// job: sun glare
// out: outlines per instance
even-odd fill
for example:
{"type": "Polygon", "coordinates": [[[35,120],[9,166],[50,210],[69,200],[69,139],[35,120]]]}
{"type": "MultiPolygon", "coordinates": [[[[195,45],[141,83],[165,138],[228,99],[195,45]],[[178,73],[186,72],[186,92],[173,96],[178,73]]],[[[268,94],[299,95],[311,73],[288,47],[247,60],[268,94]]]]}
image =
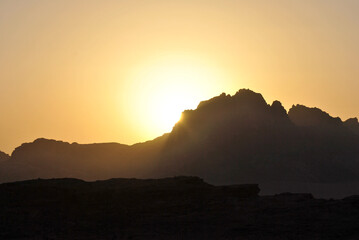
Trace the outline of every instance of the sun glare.
{"type": "Polygon", "coordinates": [[[151,80],[148,81],[156,84],[153,85],[153,94],[146,104],[150,113],[153,122],[155,122],[155,125],[163,131],[170,131],[173,126],[180,118],[182,112],[183,110],[196,108],[198,102],[198,98],[195,94],[201,92],[201,88],[199,85],[206,82],[206,73],[201,69],[196,66],[184,64],[185,63],[176,62],[178,63],[169,63],[154,67],[148,76],[151,80]]]}
{"type": "Polygon", "coordinates": [[[210,65],[192,58],[174,57],[172,58],[164,58],[144,64],[140,67],[133,70],[134,74],[131,78],[131,86],[136,88],[136,99],[134,100],[136,107],[137,115],[136,119],[140,121],[139,125],[144,126],[150,137],[156,136],[160,133],[170,132],[172,128],[180,119],[182,112],[187,109],[195,109],[200,101],[217,94],[220,84],[218,81],[224,76],[219,76],[215,68],[210,65]]]}

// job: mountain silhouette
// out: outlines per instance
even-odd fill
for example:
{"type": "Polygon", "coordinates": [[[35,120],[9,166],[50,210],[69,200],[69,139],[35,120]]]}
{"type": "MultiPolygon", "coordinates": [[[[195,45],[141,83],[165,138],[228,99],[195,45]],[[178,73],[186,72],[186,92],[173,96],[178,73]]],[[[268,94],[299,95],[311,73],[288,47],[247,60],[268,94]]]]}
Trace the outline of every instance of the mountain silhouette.
{"type": "Polygon", "coordinates": [[[4,182],[40,178],[68,177],[92,180],[118,177],[156,178],[183,175],[198,176],[213,184],[259,183],[264,193],[271,193],[277,191],[302,191],[304,186],[316,186],[318,194],[324,196],[335,196],[344,190],[343,183],[351,194],[355,194],[354,184],[359,183],[359,124],[357,119],[350,119],[344,122],[339,118],[333,118],[327,113],[317,108],[309,108],[302,105],[295,105],[287,112],[279,101],[275,101],[269,106],[262,95],[247,89],[242,89],[232,96],[224,93],[206,101],[201,102],[195,110],[185,110],[182,114],[181,120],[173,127],[172,131],[151,141],[135,144],[130,146],[116,143],[88,144],[67,143],[53,140],[39,139],[31,143],[26,143],[15,149],[9,160],[0,163],[0,181],[4,182]],[[282,190],[277,188],[283,186],[282,190]]]}
{"type": "Polygon", "coordinates": [[[338,118],[333,118],[319,109],[313,109],[298,105],[291,108],[288,115],[280,103],[276,101],[271,105],[267,104],[261,95],[248,90],[240,90],[233,96],[223,94],[208,101],[200,103],[196,110],[185,111],[180,122],[174,128],[170,135],[161,164],[163,174],[173,170],[172,174],[194,174],[202,177],[210,182],[220,183],[286,181],[307,182],[332,182],[358,181],[359,137],[352,131],[345,127],[342,121],[338,118]]]}
{"type": "Polygon", "coordinates": [[[351,118],[349,119],[344,122],[344,126],[345,126],[353,132],[359,135],[359,123],[357,118],[351,118]]]}
{"type": "Polygon", "coordinates": [[[0,162],[8,160],[10,157],[9,155],[5,153],[0,151],[0,162]]]}
{"type": "Polygon", "coordinates": [[[331,127],[335,127],[342,126],[342,122],[340,118],[339,117],[335,118],[332,117],[327,113],[317,108],[309,108],[305,106],[301,105],[294,105],[289,111],[288,113],[289,117],[294,124],[298,126],[319,127],[324,127],[328,126],[331,127]]]}

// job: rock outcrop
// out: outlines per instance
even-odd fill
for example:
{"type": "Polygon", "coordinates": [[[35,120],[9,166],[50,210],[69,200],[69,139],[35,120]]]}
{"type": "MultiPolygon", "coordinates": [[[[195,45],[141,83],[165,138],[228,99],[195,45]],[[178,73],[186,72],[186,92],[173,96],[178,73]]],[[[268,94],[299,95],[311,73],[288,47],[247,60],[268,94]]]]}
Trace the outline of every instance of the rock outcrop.
{"type": "Polygon", "coordinates": [[[9,160],[10,156],[9,155],[5,153],[0,151],[0,162],[7,161],[5,160],[9,160]]]}
{"type": "Polygon", "coordinates": [[[305,106],[301,105],[293,105],[291,109],[289,110],[288,114],[290,119],[295,125],[299,126],[316,127],[327,126],[332,127],[339,126],[343,123],[339,117],[335,118],[332,117],[327,113],[318,108],[309,108],[305,106]]]}
{"type": "Polygon", "coordinates": [[[344,122],[344,126],[351,130],[353,132],[359,135],[359,123],[357,118],[351,118],[349,119],[344,122]]]}

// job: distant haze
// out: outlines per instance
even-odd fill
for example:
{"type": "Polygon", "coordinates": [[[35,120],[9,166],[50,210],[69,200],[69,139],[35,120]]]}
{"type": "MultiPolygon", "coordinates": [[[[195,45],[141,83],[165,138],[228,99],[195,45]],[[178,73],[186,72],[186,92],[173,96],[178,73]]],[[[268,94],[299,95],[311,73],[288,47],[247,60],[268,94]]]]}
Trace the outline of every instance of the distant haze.
{"type": "Polygon", "coordinates": [[[2,0],[0,6],[0,150],[9,153],[17,146],[40,137],[59,139],[70,142],[119,142],[128,144],[151,139],[169,131],[185,108],[195,108],[199,101],[210,98],[224,92],[232,94],[241,88],[250,88],[260,92],[270,102],[278,98],[287,110],[295,103],[319,107],[334,116],[339,116],[343,119],[359,116],[359,0],[321,0],[225,1],[191,0],[108,1],[2,0]]]}

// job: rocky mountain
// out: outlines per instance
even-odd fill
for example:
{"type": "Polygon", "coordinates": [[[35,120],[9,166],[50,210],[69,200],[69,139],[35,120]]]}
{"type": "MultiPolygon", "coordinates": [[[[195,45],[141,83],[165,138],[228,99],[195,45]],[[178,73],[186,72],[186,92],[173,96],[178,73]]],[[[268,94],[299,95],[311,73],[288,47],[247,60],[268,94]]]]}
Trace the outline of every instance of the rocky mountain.
{"type": "Polygon", "coordinates": [[[246,182],[289,181],[304,182],[328,182],[359,181],[359,137],[345,126],[339,118],[333,118],[319,109],[313,109],[298,105],[293,107],[287,115],[280,102],[275,101],[272,105],[268,105],[261,95],[248,90],[241,90],[233,96],[223,94],[210,100],[201,103],[196,110],[185,111],[180,122],[173,129],[169,137],[160,166],[163,172],[180,173],[200,176],[211,182],[220,183],[246,182]]]}
{"type": "Polygon", "coordinates": [[[84,145],[43,139],[24,144],[16,149],[8,161],[0,163],[0,182],[38,178],[71,177],[89,180],[104,179],[114,177],[127,177],[152,178],[185,175],[200,176],[212,184],[261,183],[265,193],[302,190],[327,197],[341,197],[352,193],[354,186],[359,186],[359,147],[358,122],[352,119],[342,123],[341,118],[333,118],[327,113],[317,108],[310,108],[300,105],[295,105],[287,112],[279,101],[275,101],[269,106],[261,94],[243,88],[232,96],[223,94],[206,101],[201,102],[195,110],[187,110],[183,112],[181,120],[173,128],[171,132],[148,142],[136,144],[131,146],[113,143],[84,145]],[[316,189],[310,188],[317,185],[316,189]]]}
{"type": "Polygon", "coordinates": [[[257,196],[260,190],[258,185],[213,186],[196,177],[177,177],[162,179],[112,179],[105,181],[87,182],[76,179],[54,179],[46,180],[40,179],[14,183],[0,184],[0,239],[7,239],[248,239],[358,239],[359,235],[358,223],[359,219],[359,196],[353,196],[338,200],[315,199],[311,194],[298,194],[284,193],[271,196],[257,196]]]}
{"type": "Polygon", "coordinates": [[[309,108],[305,106],[301,105],[293,105],[291,109],[289,110],[288,115],[290,119],[294,124],[298,126],[317,127],[336,127],[341,126],[344,124],[343,123],[339,117],[335,118],[332,117],[327,113],[317,108],[309,108]]]}
{"type": "Polygon", "coordinates": [[[70,143],[59,141],[40,138],[31,143],[25,143],[15,149],[9,160],[0,163],[0,176],[1,182],[7,182],[25,180],[37,178],[52,178],[75,177],[87,180],[106,179],[117,176],[126,177],[140,177],[152,167],[149,161],[155,157],[157,150],[161,145],[160,139],[143,144],[138,144],[131,146],[116,143],[84,144],[70,143]]]}
{"type": "Polygon", "coordinates": [[[5,153],[0,151],[0,162],[8,160],[10,157],[9,155],[5,153]]]}
{"type": "Polygon", "coordinates": [[[349,119],[344,122],[344,126],[345,126],[353,132],[359,135],[359,123],[357,118],[351,118],[349,119]]]}

